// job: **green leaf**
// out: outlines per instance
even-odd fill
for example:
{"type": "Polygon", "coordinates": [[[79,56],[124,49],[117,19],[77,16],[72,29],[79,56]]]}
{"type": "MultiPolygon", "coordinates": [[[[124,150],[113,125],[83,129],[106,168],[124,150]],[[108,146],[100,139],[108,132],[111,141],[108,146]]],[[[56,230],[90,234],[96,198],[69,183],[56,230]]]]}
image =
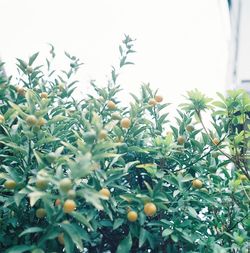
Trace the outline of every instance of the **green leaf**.
{"type": "Polygon", "coordinates": [[[21,245],[17,245],[19,246],[14,246],[9,249],[6,249],[8,250],[4,253],[20,253],[28,251],[33,248],[31,247],[33,246],[21,245]]]}
{"type": "Polygon", "coordinates": [[[29,65],[31,66],[36,59],[39,54],[39,52],[38,52],[34,54],[29,58],[29,65]]]}
{"type": "Polygon", "coordinates": [[[85,225],[90,229],[93,231],[93,228],[86,217],[80,213],[78,212],[72,212],[69,214],[81,223],[85,225]]]}
{"type": "Polygon", "coordinates": [[[129,253],[132,246],[132,240],[130,232],[127,237],[121,241],[116,251],[116,253],[129,253]]]}
{"type": "Polygon", "coordinates": [[[143,228],[140,229],[139,244],[139,248],[142,247],[145,242],[147,238],[147,234],[148,234],[147,230],[146,230],[143,228]]]}
{"type": "Polygon", "coordinates": [[[164,229],[162,233],[163,238],[164,237],[167,237],[173,233],[173,230],[168,228],[166,229],[164,229]]]}
{"type": "Polygon", "coordinates": [[[192,217],[197,218],[197,216],[198,216],[196,211],[192,206],[191,208],[189,205],[188,210],[189,213],[192,217]]]}
{"type": "Polygon", "coordinates": [[[37,227],[32,227],[30,228],[29,228],[23,231],[19,236],[20,237],[26,234],[33,233],[43,232],[45,230],[43,228],[37,227]]]}
{"type": "Polygon", "coordinates": [[[82,239],[77,228],[72,224],[61,224],[62,229],[63,229],[75,244],[79,249],[79,250],[83,250],[83,246],[82,239]]]}
{"type": "Polygon", "coordinates": [[[125,219],[119,218],[117,219],[115,219],[113,226],[113,230],[117,229],[119,227],[123,224],[124,220],[125,219]]]}

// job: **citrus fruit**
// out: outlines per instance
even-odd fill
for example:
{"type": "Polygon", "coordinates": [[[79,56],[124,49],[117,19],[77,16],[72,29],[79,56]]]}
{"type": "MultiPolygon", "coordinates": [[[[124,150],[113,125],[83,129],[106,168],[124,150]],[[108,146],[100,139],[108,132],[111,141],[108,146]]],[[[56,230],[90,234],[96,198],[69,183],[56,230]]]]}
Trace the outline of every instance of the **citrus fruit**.
{"type": "Polygon", "coordinates": [[[57,238],[58,242],[62,245],[64,245],[64,234],[62,233],[58,235],[57,238]]]}
{"type": "Polygon", "coordinates": [[[63,209],[65,213],[68,213],[73,212],[76,208],[76,204],[74,200],[68,199],[64,202],[63,209]]]}
{"type": "Polygon", "coordinates": [[[190,125],[187,125],[186,128],[187,132],[191,132],[194,131],[194,126],[190,125]]]}
{"type": "Polygon", "coordinates": [[[107,103],[107,106],[109,110],[115,110],[116,108],[116,104],[111,100],[110,99],[107,103]]]}
{"type": "Polygon", "coordinates": [[[34,115],[30,115],[26,117],[26,121],[29,126],[33,126],[37,124],[37,119],[34,115]]]}
{"type": "Polygon", "coordinates": [[[184,136],[179,136],[178,135],[177,142],[179,145],[183,145],[184,144],[186,139],[185,138],[184,136]]]}
{"type": "Polygon", "coordinates": [[[202,188],[203,184],[201,180],[197,179],[194,179],[192,182],[192,184],[193,188],[198,189],[202,188]]]}
{"type": "Polygon", "coordinates": [[[46,216],[46,210],[44,208],[40,208],[36,210],[36,217],[38,218],[42,218],[46,216]]]}
{"type": "Polygon", "coordinates": [[[48,98],[48,93],[44,92],[43,91],[40,95],[41,98],[46,98],[44,99],[48,98]]]}
{"type": "Polygon", "coordinates": [[[158,103],[157,102],[154,98],[150,98],[152,99],[149,99],[148,104],[152,106],[154,106],[158,103]]]}
{"type": "Polygon", "coordinates": [[[100,194],[104,196],[109,198],[111,193],[110,193],[109,189],[105,188],[102,188],[99,192],[100,194]]]}
{"type": "Polygon", "coordinates": [[[151,217],[152,216],[156,213],[157,209],[154,203],[150,202],[148,204],[147,202],[144,206],[144,212],[146,215],[151,217]]]}
{"type": "Polygon", "coordinates": [[[218,145],[219,143],[219,139],[218,138],[214,138],[212,141],[214,145],[218,145]]]}
{"type": "Polygon", "coordinates": [[[72,183],[71,179],[67,178],[63,178],[65,179],[60,180],[59,185],[59,187],[61,191],[66,193],[67,192],[72,188],[72,183]]]}
{"type": "Polygon", "coordinates": [[[131,123],[130,119],[128,118],[123,118],[120,122],[121,127],[127,129],[130,127],[131,123]]]}
{"type": "Polygon", "coordinates": [[[0,124],[4,123],[5,119],[3,115],[0,115],[0,124]]]}
{"type": "Polygon", "coordinates": [[[129,211],[127,215],[127,219],[131,222],[135,222],[138,218],[138,216],[137,212],[133,211],[129,211]]]}
{"type": "Polygon", "coordinates": [[[6,189],[15,189],[17,184],[16,183],[14,180],[9,179],[5,181],[4,185],[6,189]]]}
{"type": "Polygon", "coordinates": [[[159,103],[163,101],[163,97],[160,95],[156,95],[154,98],[156,101],[157,102],[159,103]]]}

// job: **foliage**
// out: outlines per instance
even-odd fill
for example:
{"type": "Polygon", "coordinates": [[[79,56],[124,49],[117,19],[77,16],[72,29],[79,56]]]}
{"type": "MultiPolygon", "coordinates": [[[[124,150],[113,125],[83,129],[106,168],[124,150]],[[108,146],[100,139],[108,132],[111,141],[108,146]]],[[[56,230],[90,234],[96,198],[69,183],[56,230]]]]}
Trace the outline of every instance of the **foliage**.
{"type": "Polygon", "coordinates": [[[215,101],[196,90],[187,93],[187,102],[181,106],[175,123],[170,124],[166,110],[169,104],[162,102],[162,97],[147,84],[141,85],[141,96],[132,95],[132,102],[126,107],[120,105],[117,95],[121,89],[118,79],[120,69],[131,63],[128,59],[133,50],[133,40],[127,35],[119,48],[121,56],[118,68],[112,67],[111,77],[106,87],[101,88],[92,82],[95,94],[90,94],[80,101],[76,100],[73,95],[77,83],[73,78],[81,63],[79,59],[66,53],[69,63],[69,70],[60,72],[51,69],[56,50],[51,46],[50,57],[46,59],[47,67],[34,65],[39,53],[32,55],[27,62],[17,58],[20,77],[17,83],[10,78],[0,77],[0,144],[1,148],[0,153],[0,244],[1,252],[12,253],[30,252],[34,253],[51,252],[196,252],[248,252],[249,247],[250,229],[249,205],[250,201],[249,146],[249,122],[250,100],[249,95],[243,90],[231,91],[225,96],[218,94],[220,101],[215,101]],[[207,127],[203,120],[205,113],[211,117],[211,126],[207,127]]]}

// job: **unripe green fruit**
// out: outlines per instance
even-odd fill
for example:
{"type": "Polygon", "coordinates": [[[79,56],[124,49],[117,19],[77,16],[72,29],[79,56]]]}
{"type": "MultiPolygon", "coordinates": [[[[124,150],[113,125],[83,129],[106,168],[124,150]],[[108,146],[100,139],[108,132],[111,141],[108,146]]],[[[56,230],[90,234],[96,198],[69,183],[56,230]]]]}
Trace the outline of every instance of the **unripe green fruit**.
{"type": "Polygon", "coordinates": [[[38,178],[35,184],[36,184],[36,187],[40,190],[46,190],[48,186],[49,182],[47,179],[43,178],[38,178]]]}
{"type": "Polygon", "coordinates": [[[66,178],[62,179],[59,183],[59,187],[61,191],[66,193],[67,192],[72,188],[72,182],[69,178],[66,178]]]}
{"type": "Polygon", "coordinates": [[[49,163],[53,163],[57,158],[56,154],[53,152],[49,152],[51,153],[47,154],[46,159],[49,163]]]}
{"type": "Polygon", "coordinates": [[[189,133],[190,132],[194,131],[194,127],[191,125],[187,125],[186,129],[189,133]]]}
{"type": "Polygon", "coordinates": [[[88,144],[93,144],[96,138],[96,133],[94,131],[90,131],[85,133],[84,132],[83,137],[84,141],[88,144]]]}

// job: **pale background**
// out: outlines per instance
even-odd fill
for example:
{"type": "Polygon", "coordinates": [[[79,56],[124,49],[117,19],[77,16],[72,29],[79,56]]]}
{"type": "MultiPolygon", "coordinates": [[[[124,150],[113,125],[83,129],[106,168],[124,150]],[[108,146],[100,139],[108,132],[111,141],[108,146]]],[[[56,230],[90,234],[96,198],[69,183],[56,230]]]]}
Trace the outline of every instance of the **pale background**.
{"type": "Polygon", "coordinates": [[[128,91],[138,92],[141,82],[150,83],[155,88],[160,88],[160,93],[165,97],[165,101],[176,103],[180,102],[186,90],[197,88],[210,95],[218,91],[224,91],[226,87],[230,32],[229,15],[226,0],[125,0],[63,0],[0,0],[0,22],[1,26],[0,55],[6,63],[7,73],[12,73],[15,69],[15,57],[26,59],[35,52],[41,51],[40,60],[48,54],[49,48],[47,44],[49,42],[55,46],[58,58],[58,67],[63,68],[65,62],[63,52],[65,50],[77,56],[85,63],[82,67],[78,76],[81,82],[77,96],[82,96],[88,88],[90,79],[96,79],[98,85],[106,85],[112,65],[118,64],[119,53],[118,46],[123,38],[124,33],[136,39],[135,46],[136,53],[131,60],[135,62],[134,66],[130,65],[125,67],[120,81],[125,89],[124,98],[128,98],[128,91]]]}

